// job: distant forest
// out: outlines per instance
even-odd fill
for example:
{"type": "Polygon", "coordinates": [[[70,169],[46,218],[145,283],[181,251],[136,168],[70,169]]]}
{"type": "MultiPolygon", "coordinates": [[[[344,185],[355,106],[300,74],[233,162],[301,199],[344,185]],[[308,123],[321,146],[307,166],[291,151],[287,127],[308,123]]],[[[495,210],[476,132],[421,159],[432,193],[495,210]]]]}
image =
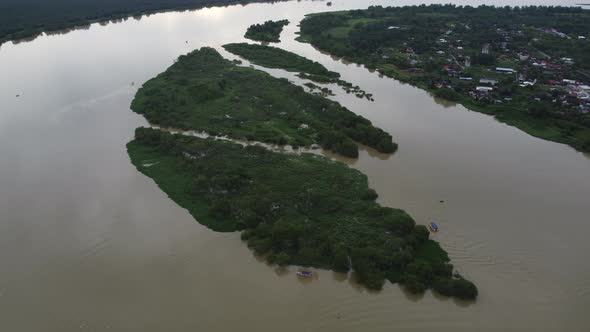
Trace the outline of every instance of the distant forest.
{"type": "Polygon", "coordinates": [[[164,10],[197,8],[211,6],[219,6],[243,3],[266,2],[262,0],[0,0],[0,45],[3,41],[33,37],[44,31],[55,31],[70,28],[76,25],[84,25],[94,21],[116,19],[164,10]]]}

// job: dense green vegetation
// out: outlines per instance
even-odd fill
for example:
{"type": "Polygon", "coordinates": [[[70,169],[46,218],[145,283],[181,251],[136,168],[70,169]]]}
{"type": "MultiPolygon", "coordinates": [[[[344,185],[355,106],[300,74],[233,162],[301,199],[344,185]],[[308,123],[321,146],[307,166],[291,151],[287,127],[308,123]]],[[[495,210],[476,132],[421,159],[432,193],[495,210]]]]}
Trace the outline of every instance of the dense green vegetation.
{"type": "Polygon", "coordinates": [[[422,5],[384,8],[379,6],[363,10],[313,14],[302,21],[300,40],[309,42],[317,48],[362,64],[381,73],[430,91],[437,97],[461,103],[470,109],[492,115],[501,121],[517,127],[537,137],[568,144],[580,150],[590,151],[590,100],[587,96],[590,77],[590,11],[572,7],[508,7],[500,8],[488,6],[422,5]],[[516,72],[507,74],[496,71],[496,67],[511,68],[516,72]],[[480,85],[491,90],[476,89],[480,85]]]}
{"type": "Polygon", "coordinates": [[[213,48],[203,48],[180,57],[172,66],[140,88],[131,106],[134,111],[143,115],[153,124],[165,127],[203,131],[213,135],[226,135],[233,138],[253,140],[282,145],[306,146],[317,144],[346,156],[358,157],[358,148],[354,141],[364,144],[386,153],[393,153],[397,147],[389,134],[373,126],[370,121],[351,112],[337,103],[309,93],[285,79],[278,79],[262,71],[247,67],[241,67],[224,58],[213,48]]]}
{"type": "Polygon", "coordinates": [[[320,267],[345,272],[353,268],[361,283],[372,289],[380,289],[386,279],[404,284],[412,291],[421,292],[431,287],[444,294],[473,300],[477,295],[477,289],[472,283],[452,273],[453,268],[446,253],[437,243],[429,239],[429,231],[422,225],[417,225],[404,211],[383,207],[375,202],[377,195],[374,190],[368,188],[366,176],[344,164],[313,154],[286,154],[273,152],[257,146],[244,147],[234,143],[177,135],[154,129],[137,128],[134,141],[128,143],[128,151],[135,166],[143,173],[152,178],[172,199],[185,208],[202,224],[219,231],[243,230],[242,237],[256,253],[264,256],[270,263],[320,267]]]}
{"type": "Polygon", "coordinates": [[[230,43],[222,46],[228,51],[256,64],[269,68],[278,68],[293,72],[301,72],[312,75],[324,77],[328,80],[340,78],[340,74],[329,70],[321,64],[291,52],[275,47],[263,45],[243,43],[230,43]]]}
{"type": "Polygon", "coordinates": [[[283,29],[283,27],[289,24],[289,20],[281,20],[279,21],[267,21],[262,24],[254,24],[249,27],[246,32],[244,37],[253,40],[263,42],[280,42],[280,35],[283,29]]]}
{"type": "Polygon", "coordinates": [[[132,16],[136,17],[146,13],[153,13],[165,10],[177,10],[192,9],[213,6],[222,6],[234,4],[242,4],[263,1],[257,0],[102,0],[98,1],[93,0],[3,0],[0,3],[0,44],[5,40],[27,38],[35,36],[44,31],[57,31],[79,26],[87,25],[92,22],[123,19],[132,16]]]}
{"type": "Polygon", "coordinates": [[[233,43],[222,46],[228,51],[258,65],[269,68],[278,68],[293,72],[301,72],[297,75],[301,78],[311,80],[320,83],[334,83],[339,85],[348,93],[354,93],[357,97],[372,100],[372,94],[368,94],[358,86],[354,86],[350,83],[340,79],[340,74],[329,70],[319,63],[296,54],[279,48],[264,45],[241,43],[233,43]]]}

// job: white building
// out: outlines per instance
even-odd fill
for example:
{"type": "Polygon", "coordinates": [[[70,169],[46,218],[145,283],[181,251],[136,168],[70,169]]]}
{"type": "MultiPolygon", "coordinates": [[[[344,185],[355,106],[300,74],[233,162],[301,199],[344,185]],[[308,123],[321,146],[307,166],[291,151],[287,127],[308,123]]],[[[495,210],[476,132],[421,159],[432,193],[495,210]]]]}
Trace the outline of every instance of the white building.
{"type": "Polygon", "coordinates": [[[479,82],[482,84],[487,84],[496,85],[498,82],[498,80],[494,78],[489,78],[483,77],[485,78],[481,78],[479,82]]]}
{"type": "Polygon", "coordinates": [[[496,67],[496,72],[501,73],[512,74],[516,72],[514,69],[510,68],[500,67],[496,67]]]}

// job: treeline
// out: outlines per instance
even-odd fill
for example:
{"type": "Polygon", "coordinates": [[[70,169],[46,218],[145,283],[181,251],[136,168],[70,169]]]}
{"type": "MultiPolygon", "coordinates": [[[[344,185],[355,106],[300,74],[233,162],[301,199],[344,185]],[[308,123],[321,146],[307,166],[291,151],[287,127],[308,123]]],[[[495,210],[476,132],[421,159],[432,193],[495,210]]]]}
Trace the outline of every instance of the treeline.
{"type": "Polygon", "coordinates": [[[385,153],[393,153],[397,148],[391,135],[372,125],[370,121],[323,97],[312,95],[285,79],[278,79],[262,71],[247,67],[240,67],[225,59],[213,48],[203,48],[180,57],[172,66],[140,88],[131,105],[132,110],[145,116],[152,124],[189,130],[204,131],[212,135],[226,135],[233,138],[252,140],[282,145],[288,144],[295,147],[319,144],[342,155],[354,158],[358,156],[358,147],[354,142],[365,144],[385,153]]]}
{"type": "Polygon", "coordinates": [[[268,20],[262,24],[254,24],[249,27],[246,32],[244,37],[253,40],[263,42],[280,42],[280,35],[283,29],[283,27],[289,24],[289,21],[285,19],[286,20],[274,21],[268,20]]]}
{"type": "MultiPolygon", "coordinates": [[[[438,36],[448,30],[452,22],[454,36],[461,39],[463,45],[480,48],[482,44],[493,42],[502,36],[496,33],[497,29],[518,30],[523,27],[552,28],[567,34],[586,35],[590,26],[590,12],[577,7],[525,6],[507,7],[481,6],[477,7],[448,5],[427,5],[396,7],[372,6],[365,10],[354,10],[343,12],[314,14],[307,16],[301,25],[301,34],[310,39],[311,43],[336,55],[356,58],[370,54],[383,47],[397,47],[406,44],[419,54],[435,48],[438,36]],[[349,34],[335,34],[330,31],[336,27],[347,28],[349,34]],[[361,22],[352,25],[348,22],[361,22]],[[408,36],[412,37],[410,42],[408,36]]],[[[576,51],[574,47],[570,47],[580,65],[590,68],[590,49],[576,51]]]]}
{"type": "Polygon", "coordinates": [[[261,147],[240,145],[226,142],[176,135],[154,129],[138,128],[134,140],[127,145],[132,161],[139,170],[152,178],[171,198],[190,211],[196,220],[216,230],[228,231],[243,230],[242,237],[251,249],[272,264],[310,266],[344,272],[354,269],[360,283],[372,289],[380,289],[386,280],[402,283],[414,292],[422,292],[430,287],[443,294],[468,299],[477,297],[477,287],[454,272],[447,255],[436,242],[429,239],[429,232],[424,225],[417,225],[411,217],[402,210],[383,207],[376,203],[377,193],[368,187],[366,176],[344,164],[311,154],[293,155],[271,152],[261,147]]]}
{"type": "Polygon", "coordinates": [[[64,30],[75,26],[86,25],[94,21],[118,20],[131,16],[139,16],[146,13],[152,13],[167,10],[180,10],[198,8],[210,6],[219,6],[257,2],[261,2],[265,0],[102,0],[98,1],[94,0],[1,0],[0,4],[0,43],[7,40],[29,38],[37,35],[42,32],[64,30]]]}

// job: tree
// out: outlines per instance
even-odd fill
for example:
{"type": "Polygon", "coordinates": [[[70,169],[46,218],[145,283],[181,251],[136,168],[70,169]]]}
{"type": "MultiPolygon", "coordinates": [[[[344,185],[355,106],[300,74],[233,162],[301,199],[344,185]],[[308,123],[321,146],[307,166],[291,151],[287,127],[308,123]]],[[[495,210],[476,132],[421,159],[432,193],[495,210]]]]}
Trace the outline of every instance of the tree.
{"type": "Polygon", "coordinates": [[[472,300],[476,298],[478,294],[478,291],[475,285],[471,282],[463,278],[459,277],[460,278],[439,278],[434,282],[433,287],[437,292],[443,295],[450,296],[454,296],[461,299],[472,300]]]}
{"type": "Polygon", "coordinates": [[[378,195],[376,191],[375,190],[370,188],[370,189],[367,190],[363,197],[363,199],[368,200],[373,200],[377,199],[378,195]]]}
{"type": "Polygon", "coordinates": [[[338,144],[336,146],[334,149],[336,152],[344,156],[353,158],[357,158],[359,154],[358,150],[358,146],[351,141],[349,140],[345,140],[345,141],[338,144]]]}
{"type": "Polygon", "coordinates": [[[459,298],[464,299],[472,300],[476,298],[478,294],[477,287],[471,282],[462,278],[457,279],[453,279],[453,295],[459,298]]]}
{"type": "Polygon", "coordinates": [[[423,242],[429,239],[430,232],[428,230],[425,225],[416,225],[413,230],[412,233],[419,243],[423,242]]]}
{"type": "Polygon", "coordinates": [[[488,54],[480,53],[477,57],[477,62],[482,65],[488,65],[490,66],[495,65],[496,61],[496,57],[494,55],[490,54],[488,54]]]}
{"type": "Polygon", "coordinates": [[[296,251],[297,244],[297,240],[301,233],[301,229],[287,220],[285,219],[280,219],[273,224],[271,231],[271,235],[273,247],[277,250],[296,251]]]}
{"type": "Polygon", "coordinates": [[[451,89],[447,88],[440,88],[442,89],[437,89],[434,93],[436,97],[444,99],[450,101],[458,101],[462,98],[461,97],[458,93],[451,89]]]}
{"type": "Polygon", "coordinates": [[[339,246],[334,249],[333,250],[333,259],[332,266],[335,271],[340,272],[348,272],[350,267],[349,266],[349,261],[348,254],[347,250],[343,247],[339,246]]]}
{"type": "Polygon", "coordinates": [[[528,110],[531,115],[537,118],[543,118],[549,115],[549,109],[547,105],[543,103],[537,102],[530,105],[528,110]]]}
{"type": "Polygon", "coordinates": [[[386,153],[392,153],[396,151],[398,147],[397,144],[393,143],[391,139],[384,138],[379,141],[380,142],[376,145],[376,149],[381,152],[386,153]]]}
{"type": "Polygon", "coordinates": [[[415,294],[423,293],[427,288],[428,287],[415,276],[413,275],[409,275],[405,274],[403,280],[403,284],[408,291],[415,294]]]}
{"type": "Polygon", "coordinates": [[[289,255],[288,254],[284,252],[280,252],[279,254],[274,255],[274,259],[273,259],[276,264],[280,266],[285,266],[289,264],[291,259],[289,255]]]}
{"type": "Polygon", "coordinates": [[[451,278],[439,278],[434,282],[433,287],[433,289],[439,293],[446,296],[453,296],[454,293],[453,282],[451,278]]]}
{"type": "Polygon", "coordinates": [[[226,218],[230,216],[231,214],[231,203],[226,199],[222,199],[213,203],[213,204],[210,209],[209,213],[213,216],[217,218],[226,218]]]}
{"type": "Polygon", "coordinates": [[[370,289],[380,290],[382,288],[385,281],[385,275],[376,265],[377,251],[373,248],[355,248],[352,252],[352,265],[355,272],[360,283],[364,284],[370,289]]]}

